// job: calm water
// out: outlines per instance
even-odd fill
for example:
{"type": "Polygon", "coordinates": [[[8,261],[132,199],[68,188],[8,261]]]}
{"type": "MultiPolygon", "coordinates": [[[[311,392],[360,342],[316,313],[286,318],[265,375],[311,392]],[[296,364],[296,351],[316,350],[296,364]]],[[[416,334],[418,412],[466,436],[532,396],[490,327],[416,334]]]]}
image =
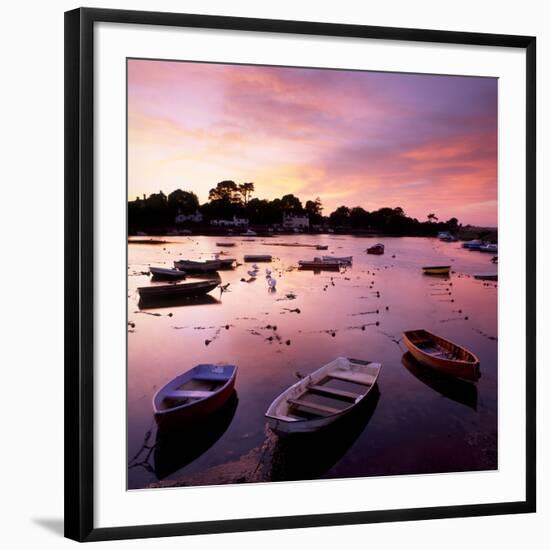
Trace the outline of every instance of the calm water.
{"type": "Polygon", "coordinates": [[[195,485],[301,479],[354,477],[495,469],[497,465],[497,284],[473,279],[472,273],[496,271],[490,255],[464,249],[458,244],[423,238],[361,238],[333,235],[310,236],[298,235],[243,241],[243,237],[167,237],[169,245],[129,245],[128,318],[132,324],[128,336],[128,485],[130,489],[174,484],[195,485]],[[275,396],[297,381],[296,372],[307,374],[339,356],[367,359],[383,363],[377,393],[365,409],[335,430],[292,441],[280,440],[266,429],[263,414],[275,396]],[[219,414],[194,430],[157,439],[150,400],[157,389],[172,378],[199,363],[232,363],[239,366],[235,396],[219,414]],[[265,253],[274,255],[272,264],[261,264],[257,280],[246,282],[251,264],[244,264],[231,271],[219,271],[223,284],[230,283],[227,292],[213,291],[204,303],[139,311],[136,288],[151,284],[146,273],[150,265],[171,267],[174,260],[185,258],[207,259],[222,251],[242,262],[243,254],[265,253]],[[482,376],[477,386],[436,377],[405,355],[401,332],[423,327],[465,346],[480,358],[482,376]],[[340,272],[297,271],[297,261],[321,254],[353,255],[353,266],[340,272]],[[454,271],[449,279],[422,275],[420,265],[451,264],[454,271]],[[313,248],[270,246],[282,242],[329,245],[329,250],[321,252],[313,248]],[[384,256],[367,255],[364,250],[379,240],[387,246],[384,256]],[[277,280],[277,292],[269,292],[264,270],[268,266],[277,280]],[[221,249],[214,244],[219,241],[236,241],[237,247],[221,249]],[[145,441],[154,449],[142,448],[145,441]]]}

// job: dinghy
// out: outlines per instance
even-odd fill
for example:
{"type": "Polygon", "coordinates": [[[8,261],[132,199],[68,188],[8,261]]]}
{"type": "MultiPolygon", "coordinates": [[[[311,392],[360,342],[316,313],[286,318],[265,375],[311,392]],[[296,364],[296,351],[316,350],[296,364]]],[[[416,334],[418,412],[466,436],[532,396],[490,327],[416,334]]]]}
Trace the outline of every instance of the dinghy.
{"type": "Polygon", "coordinates": [[[339,357],[332,361],[290,387],[275,399],[265,413],[270,429],[279,434],[306,433],[316,432],[346,416],[367,399],[375,385],[381,368],[381,364],[351,358],[339,357]]]}
{"type": "Polygon", "coordinates": [[[431,275],[448,275],[450,271],[451,267],[452,266],[426,266],[422,267],[424,274],[431,275]]]}
{"type": "Polygon", "coordinates": [[[169,430],[184,426],[201,420],[219,410],[231,397],[234,387],[238,366],[228,365],[201,364],[178,376],[159,389],[153,398],[153,409],[155,419],[160,430],[169,430]]]}
{"type": "Polygon", "coordinates": [[[237,260],[234,258],[221,258],[217,260],[220,262],[220,269],[224,270],[225,269],[233,269],[237,260]]]}
{"type": "Polygon", "coordinates": [[[250,254],[248,255],[244,255],[244,261],[247,262],[270,262],[272,261],[272,257],[271,255],[263,254],[250,254]]]}
{"type": "Polygon", "coordinates": [[[233,242],[216,242],[216,246],[219,247],[233,247],[237,244],[233,242]]]}
{"type": "Polygon", "coordinates": [[[326,261],[321,258],[316,257],[312,260],[301,260],[298,262],[300,269],[321,270],[340,270],[341,263],[332,259],[326,261]]]}
{"type": "Polygon", "coordinates": [[[462,247],[465,248],[472,250],[478,250],[483,244],[484,243],[480,240],[475,239],[473,240],[467,241],[462,244],[462,247]]]}
{"type": "Polygon", "coordinates": [[[200,273],[216,271],[222,267],[222,262],[218,260],[194,261],[192,260],[178,260],[173,262],[176,269],[182,270],[188,272],[196,272],[200,273]]]}
{"type": "Polygon", "coordinates": [[[476,381],[480,378],[479,367],[479,360],[474,354],[462,347],[437,335],[433,334],[425,330],[421,329],[419,330],[408,331],[403,333],[403,342],[407,348],[417,361],[427,366],[444,373],[465,380],[472,381],[476,381]]]}
{"type": "Polygon", "coordinates": [[[186,278],[186,273],[183,271],[171,268],[150,267],[150,273],[153,279],[160,280],[180,280],[186,278]]]}
{"type": "Polygon", "coordinates": [[[474,274],[474,278],[477,279],[482,280],[497,281],[498,279],[498,274],[496,273],[477,273],[479,274],[474,274]]]}
{"type": "Polygon", "coordinates": [[[328,245],[324,245],[318,244],[317,246],[316,244],[316,249],[319,250],[328,250],[328,245]]]}
{"type": "Polygon", "coordinates": [[[498,251],[498,245],[496,244],[487,244],[480,246],[478,249],[480,252],[496,254],[498,251]]]}
{"type": "Polygon", "coordinates": [[[366,249],[368,254],[380,255],[384,254],[384,245],[380,243],[378,243],[366,249]]]}
{"type": "Polygon", "coordinates": [[[351,265],[353,260],[352,256],[341,257],[333,256],[322,256],[323,261],[328,262],[337,262],[341,264],[342,265],[351,265]]]}
{"type": "Polygon", "coordinates": [[[154,285],[146,287],[137,288],[141,299],[180,298],[178,297],[196,296],[208,293],[219,285],[219,280],[213,281],[204,281],[187,283],[164,285],[154,285]]]}

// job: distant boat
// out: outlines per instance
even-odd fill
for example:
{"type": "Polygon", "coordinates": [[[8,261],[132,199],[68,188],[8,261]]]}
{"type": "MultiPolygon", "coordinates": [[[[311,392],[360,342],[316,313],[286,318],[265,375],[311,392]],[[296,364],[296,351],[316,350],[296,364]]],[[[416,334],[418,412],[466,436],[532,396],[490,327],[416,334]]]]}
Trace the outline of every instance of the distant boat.
{"type": "Polygon", "coordinates": [[[240,234],[242,236],[257,236],[257,233],[254,231],[249,229],[245,232],[240,234]]]}
{"type": "Polygon", "coordinates": [[[182,270],[188,272],[209,272],[216,271],[222,267],[222,261],[220,260],[192,261],[194,260],[178,260],[174,262],[174,268],[182,270]]]}
{"type": "Polygon", "coordinates": [[[480,246],[478,250],[481,252],[496,254],[498,251],[498,245],[496,244],[487,244],[480,246]]]}
{"type": "Polygon", "coordinates": [[[450,271],[451,267],[452,266],[426,266],[422,267],[424,274],[433,275],[448,275],[450,271]]]}
{"type": "Polygon", "coordinates": [[[222,365],[200,364],[183,374],[175,378],[159,389],[153,398],[153,408],[155,420],[160,429],[174,429],[201,420],[219,410],[228,400],[231,396],[233,391],[238,368],[233,365],[222,365]]]}
{"type": "Polygon", "coordinates": [[[221,247],[233,247],[237,244],[233,242],[216,242],[216,246],[221,247]]]}
{"type": "Polygon", "coordinates": [[[384,254],[384,245],[380,243],[378,243],[374,245],[366,249],[368,254],[380,255],[384,254]]]}
{"type": "Polygon", "coordinates": [[[244,261],[247,262],[270,262],[272,261],[272,257],[271,255],[263,254],[250,254],[248,255],[244,255],[244,261]]]}
{"type": "Polygon", "coordinates": [[[333,261],[334,262],[338,262],[342,265],[351,265],[353,260],[353,256],[340,257],[334,256],[322,256],[323,261],[329,262],[333,261]]]}
{"type": "Polygon", "coordinates": [[[403,342],[407,348],[417,361],[427,366],[444,373],[459,378],[470,381],[476,381],[480,378],[479,369],[479,360],[474,354],[462,347],[437,335],[433,334],[425,330],[421,329],[419,330],[408,331],[403,333],[403,342]]]}
{"type": "Polygon", "coordinates": [[[496,273],[477,273],[479,274],[474,274],[474,278],[481,280],[485,280],[496,281],[498,280],[498,274],[496,273]]]}
{"type": "Polygon", "coordinates": [[[219,281],[202,281],[198,282],[184,283],[179,284],[163,285],[154,285],[138,288],[139,295],[143,299],[176,298],[190,296],[196,296],[208,293],[219,285],[219,281]]]}
{"type": "Polygon", "coordinates": [[[321,258],[316,257],[312,260],[301,260],[297,263],[301,269],[326,270],[339,270],[341,265],[340,261],[330,260],[325,261],[321,258]]]}
{"type": "Polygon", "coordinates": [[[268,408],[266,415],[269,427],[278,434],[307,433],[315,432],[345,417],[367,399],[377,381],[381,364],[343,357],[339,357],[332,361],[290,387],[277,397],[268,408]]]}
{"type": "Polygon", "coordinates": [[[186,278],[186,273],[181,270],[170,268],[150,267],[149,271],[153,278],[159,280],[180,280],[186,278]]]}
{"type": "Polygon", "coordinates": [[[439,240],[446,242],[453,242],[457,240],[453,235],[448,232],[440,232],[438,235],[439,240]]]}
{"type": "Polygon", "coordinates": [[[319,250],[328,250],[328,245],[322,245],[318,244],[317,246],[316,244],[316,249],[319,250]]]}
{"type": "Polygon", "coordinates": [[[480,248],[483,244],[483,242],[479,240],[475,239],[473,240],[467,241],[462,244],[463,248],[471,249],[472,250],[476,250],[480,248]]]}

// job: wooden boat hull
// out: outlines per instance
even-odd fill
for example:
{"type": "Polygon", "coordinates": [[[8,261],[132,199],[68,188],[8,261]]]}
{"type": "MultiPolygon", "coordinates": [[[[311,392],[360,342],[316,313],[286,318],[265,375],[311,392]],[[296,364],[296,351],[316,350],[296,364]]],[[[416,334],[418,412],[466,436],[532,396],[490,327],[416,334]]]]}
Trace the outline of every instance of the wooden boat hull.
{"type": "Polygon", "coordinates": [[[244,255],[244,261],[247,262],[271,262],[272,260],[272,256],[270,255],[244,255]]]}
{"type": "Polygon", "coordinates": [[[155,420],[159,429],[172,431],[200,421],[219,410],[229,399],[233,393],[238,367],[231,365],[199,365],[172,380],[158,391],[153,398],[153,408],[155,420]],[[178,390],[179,386],[199,381],[220,385],[214,391],[178,390]],[[188,394],[209,394],[197,398],[191,397],[168,401],[175,405],[164,409],[163,404],[170,395],[178,392],[188,394]],[[221,372],[217,372],[213,369],[221,369],[221,372]]]}
{"type": "Polygon", "coordinates": [[[474,274],[474,278],[480,280],[498,281],[498,274],[496,273],[480,273],[478,274],[474,274]]]}
{"type": "Polygon", "coordinates": [[[220,269],[223,270],[227,270],[232,269],[235,267],[236,259],[232,258],[228,258],[226,259],[220,259],[220,269]]]}
{"type": "Polygon", "coordinates": [[[322,256],[322,260],[326,262],[336,262],[342,265],[351,265],[353,260],[353,256],[346,257],[326,256],[322,256]]]}
{"type": "Polygon", "coordinates": [[[219,285],[219,281],[206,281],[202,282],[167,285],[159,285],[137,288],[141,299],[180,298],[178,297],[197,296],[206,294],[214,289],[219,285]]]}
{"type": "Polygon", "coordinates": [[[349,358],[339,357],[288,388],[273,401],[266,413],[267,422],[270,429],[280,435],[314,433],[343,419],[349,415],[368,398],[376,384],[381,366],[380,364],[349,358]],[[332,380],[353,386],[353,391],[331,386],[332,380]],[[328,406],[314,401],[316,397],[326,398],[332,405],[328,406]]]}
{"type": "Polygon", "coordinates": [[[422,268],[424,274],[429,275],[448,275],[450,271],[451,267],[452,266],[427,266],[422,268]]]}
{"type": "Polygon", "coordinates": [[[298,262],[300,269],[307,270],[329,270],[336,271],[340,269],[341,264],[340,262],[310,261],[300,261],[298,262]]]}
{"type": "Polygon", "coordinates": [[[379,244],[378,244],[371,247],[367,248],[367,254],[379,255],[383,255],[385,250],[383,245],[379,244]]]}
{"type": "Polygon", "coordinates": [[[424,330],[416,330],[403,332],[403,341],[408,350],[415,359],[422,364],[438,371],[454,377],[469,381],[476,381],[480,378],[479,365],[479,360],[475,355],[464,348],[448,340],[424,330]]]}
{"type": "Polygon", "coordinates": [[[226,243],[222,242],[217,242],[216,245],[218,247],[234,247],[235,245],[235,243],[227,242],[226,243]]]}
{"type": "Polygon", "coordinates": [[[174,269],[159,268],[151,267],[150,269],[150,273],[153,279],[158,280],[182,280],[186,278],[186,273],[180,270],[174,269]]]}
{"type": "Polygon", "coordinates": [[[178,260],[174,262],[174,268],[181,270],[191,273],[198,273],[213,272],[219,270],[221,267],[221,261],[217,260],[209,260],[205,262],[198,262],[186,260],[178,260]]]}

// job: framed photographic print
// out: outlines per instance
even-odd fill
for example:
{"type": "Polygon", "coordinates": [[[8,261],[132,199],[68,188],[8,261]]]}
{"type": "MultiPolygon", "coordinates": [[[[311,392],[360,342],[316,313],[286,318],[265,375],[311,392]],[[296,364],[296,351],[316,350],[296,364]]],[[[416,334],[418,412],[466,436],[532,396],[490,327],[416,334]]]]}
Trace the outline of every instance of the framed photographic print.
{"type": "Polygon", "coordinates": [[[535,37],[83,8],[65,13],[66,124],[66,537],[82,541],[535,512],[535,37]]]}

